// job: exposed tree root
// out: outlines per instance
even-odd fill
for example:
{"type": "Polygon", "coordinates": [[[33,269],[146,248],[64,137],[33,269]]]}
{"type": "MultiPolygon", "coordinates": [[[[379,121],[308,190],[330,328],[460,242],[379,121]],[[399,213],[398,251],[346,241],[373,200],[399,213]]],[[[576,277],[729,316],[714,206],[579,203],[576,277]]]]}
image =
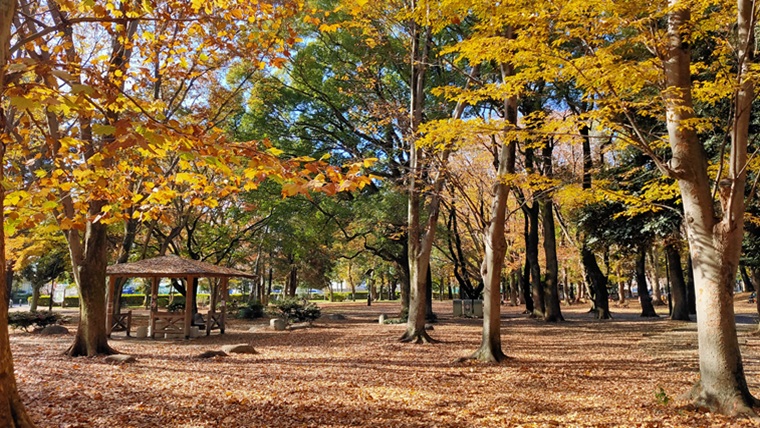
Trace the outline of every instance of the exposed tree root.
{"type": "Polygon", "coordinates": [[[457,363],[462,363],[468,361],[476,361],[486,363],[498,364],[506,361],[511,358],[504,354],[500,348],[495,350],[491,349],[488,347],[482,347],[471,355],[467,357],[463,357],[454,361],[457,363]]]}
{"type": "Polygon", "coordinates": [[[596,319],[598,320],[613,319],[611,313],[607,310],[599,308],[592,308],[589,312],[594,314],[596,319]]]}
{"type": "Polygon", "coordinates": [[[119,352],[108,345],[107,341],[93,346],[88,347],[85,340],[77,336],[74,342],[63,354],[72,357],[78,357],[82,356],[91,357],[99,355],[110,355],[119,354],[119,352]]]}
{"type": "Polygon", "coordinates": [[[430,337],[424,329],[412,332],[406,331],[399,340],[399,342],[406,343],[413,343],[417,344],[430,343],[439,343],[439,341],[434,339],[430,337]]]}
{"type": "Polygon", "coordinates": [[[760,401],[747,392],[734,391],[733,393],[717,394],[713,392],[707,391],[702,387],[701,381],[698,381],[686,395],[686,399],[690,400],[696,408],[733,417],[751,419],[756,422],[760,422],[760,416],[753,410],[753,406],[758,406],[760,401]]]}

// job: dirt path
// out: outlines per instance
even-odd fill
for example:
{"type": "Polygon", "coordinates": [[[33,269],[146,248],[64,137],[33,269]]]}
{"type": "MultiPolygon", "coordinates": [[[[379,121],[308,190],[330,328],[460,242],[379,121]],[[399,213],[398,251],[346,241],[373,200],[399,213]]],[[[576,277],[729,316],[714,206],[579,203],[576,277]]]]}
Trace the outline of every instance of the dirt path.
{"type": "MultiPolygon", "coordinates": [[[[613,308],[614,321],[593,321],[584,306],[562,307],[568,322],[552,325],[526,318],[515,308],[503,307],[503,345],[511,360],[500,366],[452,362],[476,349],[480,341],[480,320],[452,318],[450,302],[434,303],[440,319],[431,335],[443,342],[433,345],[398,344],[404,325],[379,325],[376,320],[381,313],[392,315],[398,310],[398,303],[359,303],[323,304],[323,313],[341,313],[346,320],[320,319],[313,328],[278,333],[264,328],[265,320],[254,322],[233,321],[224,336],[215,335],[189,341],[154,341],[114,337],[114,348],[137,357],[137,363],[121,366],[109,365],[101,358],[66,358],[61,355],[72,337],[47,338],[25,333],[13,333],[11,339],[21,393],[39,427],[346,427],[357,426],[390,427],[598,426],[739,426],[747,423],[689,410],[678,398],[697,379],[695,324],[638,318],[638,308],[613,308]],[[193,357],[204,351],[242,342],[253,344],[260,353],[202,360],[193,357]]],[[[740,324],[742,349],[751,390],[760,395],[760,339],[745,334],[753,326],[740,324]]],[[[737,303],[737,309],[751,322],[752,306],[737,303]]]]}

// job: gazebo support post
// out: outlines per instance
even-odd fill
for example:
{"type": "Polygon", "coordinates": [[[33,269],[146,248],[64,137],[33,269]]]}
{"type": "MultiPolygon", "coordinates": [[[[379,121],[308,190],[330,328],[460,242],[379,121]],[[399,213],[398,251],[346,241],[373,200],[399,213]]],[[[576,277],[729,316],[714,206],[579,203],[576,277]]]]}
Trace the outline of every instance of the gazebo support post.
{"type": "Polygon", "coordinates": [[[114,303],[115,285],[116,277],[112,275],[109,278],[107,294],[107,302],[106,325],[106,329],[107,337],[111,338],[111,334],[113,327],[113,313],[114,303]]]}
{"type": "Polygon", "coordinates": [[[190,338],[190,334],[193,314],[192,302],[194,301],[194,288],[193,284],[194,276],[188,276],[186,280],[186,294],[184,316],[184,335],[186,340],[190,338]]]}
{"type": "Polygon", "coordinates": [[[209,286],[210,290],[209,297],[209,309],[207,313],[207,317],[205,330],[206,336],[209,336],[212,328],[214,316],[216,311],[217,295],[218,288],[210,278],[209,280],[209,286]]]}
{"type": "Polygon", "coordinates": [[[158,308],[157,302],[158,296],[158,290],[160,281],[159,277],[153,277],[151,283],[151,293],[150,316],[150,322],[151,338],[155,340],[156,332],[156,315],[158,308]]]}
{"type": "Polygon", "coordinates": [[[220,313],[221,311],[220,318],[220,333],[224,334],[225,330],[226,318],[226,312],[228,292],[228,284],[229,278],[224,276],[221,280],[221,302],[220,313]]]}

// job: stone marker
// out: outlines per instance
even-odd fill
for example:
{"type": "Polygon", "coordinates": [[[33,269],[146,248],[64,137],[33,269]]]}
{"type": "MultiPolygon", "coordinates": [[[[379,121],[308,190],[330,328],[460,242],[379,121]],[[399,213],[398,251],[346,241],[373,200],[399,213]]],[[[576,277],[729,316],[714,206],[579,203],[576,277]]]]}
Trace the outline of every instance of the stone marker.
{"type": "Polygon", "coordinates": [[[148,326],[139,326],[136,328],[135,337],[138,338],[147,338],[148,334],[148,326]]]}
{"type": "Polygon", "coordinates": [[[51,325],[44,327],[40,332],[41,335],[62,335],[67,334],[69,333],[68,329],[62,326],[58,325],[51,325]]]}
{"type": "Polygon", "coordinates": [[[285,321],[279,318],[273,318],[275,319],[270,319],[270,326],[273,330],[278,331],[284,331],[286,327],[286,325],[285,321]]]}
{"type": "Polygon", "coordinates": [[[132,363],[137,361],[135,357],[125,354],[117,354],[113,355],[106,356],[104,361],[114,364],[119,364],[132,363]]]}
{"type": "Polygon", "coordinates": [[[381,314],[379,317],[379,324],[384,324],[387,318],[385,314],[381,314]]]}
{"type": "Polygon", "coordinates": [[[231,354],[235,353],[244,354],[257,354],[257,352],[252,345],[243,343],[241,344],[226,345],[221,348],[224,353],[231,354]]]}

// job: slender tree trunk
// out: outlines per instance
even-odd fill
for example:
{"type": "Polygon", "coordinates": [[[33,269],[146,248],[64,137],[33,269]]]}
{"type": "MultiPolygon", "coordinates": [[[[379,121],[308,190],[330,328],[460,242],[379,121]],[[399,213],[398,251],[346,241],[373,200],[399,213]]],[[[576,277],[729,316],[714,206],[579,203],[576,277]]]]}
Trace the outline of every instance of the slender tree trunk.
{"type": "Polygon", "coordinates": [[[665,244],[664,248],[668,262],[669,270],[669,276],[671,287],[671,295],[673,299],[673,310],[671,316],[672,320],[690,321],[686,291],[686,287],[677,240],[673,239],[665,244]]]}
{"type": "MultiPolygon", "coordinates": [[[[530,264],[526,255],[526,259],[522,271],[518,276],[519,284],[519,288],[521,296],[521,300],[525,302],[526,310],[525,308],[525,313],[529,314],[533,314],[534,310],[534,302],[531,294],[530,271],[530,264]]],[[[529,224],[526,221],[526,230],[529,224]]]]}
{"type": "Polygon", "coordinates": [[[649,253],[650,265],[651,278],[652,290],[652,305],[658,306],[663,304],[662,297],[662,293],[660,283],[659,266],[656,253],[656,250],[654,246],[652,246],[649,253]]]}
{"type": "MultiPolygon", "coordinates": [[[[497,162],[497,172],[493,188],[493,199],[491,209],[491,217],[484,232],[483,239],[485,254],[481,267],[481,274],[484,285],[484,317],[481,346],[471,357],[480,361],[495,362],[501,362],[507,358],[501,347],[500,288],[501,275],[507,248],[505,233],[506,211],[509,188],[505,182],[504,177],[515,172],[516,147],[516,140],[505,138],[500,147],[497,162]]],[[[511,125],[517,124],[517,97],[511,97],[506,99],[504,104],[507,122],[511,125]]],[[[512,75],[512,65],[502,64],[502,76],[512,75]]],[[[509,29],[508,37],[511,37],[511,29],[509,29]]]]}
{"type": "Polygon", "coordinates": [[[626,281],[622,279],[622,274],[620,262],[618,262],[616,271],[616,275],[618,279],[618,304],[622,306],[626,303],[625,289],[625,285],[626,281]]]}
{"type": "MultiPolygon", "coordinates": [[[[424,329],[425,321],[427,295],[426,278],[439,209],[438,204],[440,188],[434,190],[426,225],[421,224],[421,212],[423,200],[423,171],[426,167],[422,149],[416,146],[417,133],[423,117],[425,76],[429,49],[430,29],[411,21],[412,31],[410,116],[409,149],[409,163],[410,171],[408,179],[408,254],[410,281],[410,299],[406,331],[399,340],[406,342],[425,343],[433,341],[424,329]]],[[[443,178],[440,174],[435,183],[442,185],[443,178]]],[[[417,6],[413,1],[412,8],[417,6]]]]}
{"type": "Polygon", "coordinates": [[[718,184],[721,213],[716,213],[710,179],[707,172],[708,162],[695,128],[683,125],[695,117],[691,93],[692,82],[689,41],[685,39],[691,16],[688,3],[681,0],[670,0],[671,10],[668,17],[667,48],[664,72],[669,89],[665,97],[669,140],[673,158],[668,162],[671,173],[678,181],[683,204],[684,218],[692,258],[696,293],[700,379],[692,390],[691,396],[697,406],[709,409],[714,412],[735,415],[756,415],[751,407],[757,403],[749,391],[744,372],[736,331],[733,296],[734,282],[739,261],[743,231],[748,137],[751,105],[754,97],[753,79],[748,76],[755,44],[753,31],[756,14],[754,1],[738,0],[737,30],[738,34],[735,50],[739,61],[731,131],[731,141],[726,176],[718,184]]]}
{"type": "Polygon", "coordinates": [[[32,297],[30,305],[30,311],[36,311],[39,303],[41,285],[36,285],[32,287],[32,297]]]}
{"type": "Polygon", "coordinates": [[[655,311],[652,302],[648,289],[646,275],[646,268],[645,264],[646,260],[646,247],[641,244],[637,255],[635,272],[638,289],[639,298],[642,310],[641,315],[643,317],[656,317],[658,316],[655,311]]]}

